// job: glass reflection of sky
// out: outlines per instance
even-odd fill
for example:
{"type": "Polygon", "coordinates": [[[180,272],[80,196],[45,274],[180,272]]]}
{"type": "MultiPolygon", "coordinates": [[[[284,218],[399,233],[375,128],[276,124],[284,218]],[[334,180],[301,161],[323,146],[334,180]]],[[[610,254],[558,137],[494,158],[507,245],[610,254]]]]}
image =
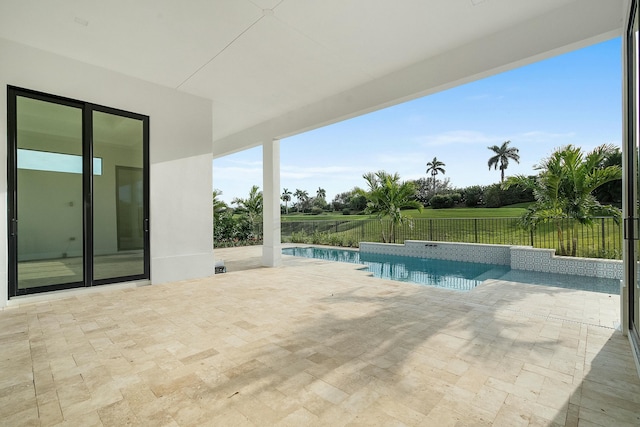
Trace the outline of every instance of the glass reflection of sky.
{"type": "MultiPolygon", "coordinates": [[[[24,169],[42,171],[82,174],[82,156],[78,155],[22,149],[18,149],[17,158],[18,169],[24,169]]],[[[94,175],[102,175],[102,158],[94,158],[93,163],[94,175]]]]}

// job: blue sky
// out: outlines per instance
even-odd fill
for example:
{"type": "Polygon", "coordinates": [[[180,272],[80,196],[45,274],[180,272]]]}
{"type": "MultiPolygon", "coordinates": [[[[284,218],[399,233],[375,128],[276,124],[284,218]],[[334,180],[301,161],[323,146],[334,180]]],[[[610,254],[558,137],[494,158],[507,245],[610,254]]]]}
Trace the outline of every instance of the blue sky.
{"type": "MultiPolygon", "coordinates": [[[[521,164],[510,163],[506,175],[534,173],[533,167],[556,148],[568,144],[573,144],[589,150],[603,143],[621,144],[621,39],[612,40],[409,102],[281,140],[281,186],[293,192],[297,189],[305,190],[313,196],[319,187],[325,188],[328,202],[338,193],[349,190],[355,186],[366,187],[362,175],[367,172],[381,170],[399,173],[403,180],[426,177],[426,163],[436,157],[446,164],[444,177],[450,178],[452,186],[486,185],[499,182],[500,170],[488,170],[487,161],[492,154],[486,147],[508,141],[520,150],[521,164]]],[[[228,203],[235,197],[246,197],[252,184],[262,187],[261,146],[213,161],[213,187],[223,191],[222,199],[228,203]]]]}

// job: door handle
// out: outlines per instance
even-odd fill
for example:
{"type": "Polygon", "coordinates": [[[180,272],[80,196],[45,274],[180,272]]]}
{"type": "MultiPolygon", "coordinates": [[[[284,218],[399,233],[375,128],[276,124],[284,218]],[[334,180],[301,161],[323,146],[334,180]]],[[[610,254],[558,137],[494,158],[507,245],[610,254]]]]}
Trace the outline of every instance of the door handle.
{"type": "Polygon", "coordinates": [[[144,232],[149,232],[149,219],[147,218],[145,219],[144,220],[144,232]]]}

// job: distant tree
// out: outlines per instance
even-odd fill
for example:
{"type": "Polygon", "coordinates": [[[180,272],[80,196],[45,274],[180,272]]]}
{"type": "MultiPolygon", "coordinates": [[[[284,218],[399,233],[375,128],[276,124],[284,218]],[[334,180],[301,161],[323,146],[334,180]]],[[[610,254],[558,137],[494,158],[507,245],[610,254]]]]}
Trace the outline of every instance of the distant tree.
{"type": "Polygon", "coordinates": [[[326,197],[326,190],[320,187],[319,187],[317,191],[317,196],[315,196],[319,199],[323,199],[323,201],[326,197]]]}
{"type": "Polygon", "coordinates": [[[383,243],[395,242],[395,228],[402,223],[407,218],[402,213],[402,209],[414,208],[422,210],[422,204],[415,200],[415,188],[412,182],[401,182],[399,176],[396,172],[392,175],[384,171],[379,171],[375,173],[371,172],[363,175],[370,191],[359,190],[368,200],[367,206],[365,212],[369,214],[375,214],[381,222],[386,217],[390,218],[388,229],[383,228],[382,235],[383,243]]]}
{"type": "Polygon", "coordinates": [[[292,193],[286,188],[284,188],[281,196],[281,200],[285,202],[285,213],[288,214],[288,202],[292,201],[291,200],[292,193]]]}
{"type": "Polygon", "coordinates": [[[356,212],[361,212],[365,210],[367,206],[367,198],[362,194],[362,190],[357,186],[352,189],[352,195],[349,201],[349,207],[351,211],[356,212]]]}
{"type": "Polygon", "coordinates": [[[298,212],[300,212],[302,207],[303,208],[304,208],[306,203],[309,201],[309,195],[307,191],[299,189],[295,189],[297,190],[293,193],[294,197],[296,197],[297,201],[296,208],[298,212]]]}
{"type": "Polygon", "coordinates": [[[474,186],[466,187],[463,191],[462,196],[466,207],[476,207],[483,203],[483,199],[484,195],[485,187],[476,185],[474,186]]]}
{"type": "Polygon", "coordinates": [[[431,198],[437,194],[444,194],[452,191],[449,178],[442,180],[438,180],[437,178],[429,177],[427,178],[421,178],[414,181],[413,182],[416,189],[416,193],[415,198],[424,205],[428,205],[431,198]]]}
{"type": "Polygon", "coordinates": [[[334,198],[331,204],[334,211],[343,211],[346,209],[350,211],[356,212],[360,212],[366,209],[367,201],[366,197],[362,195],[363,190],[357,187],[355,187],[348,191],[337,194],[334,198]]]}
{"type": "Polygon", "coordinates": [[[513,160],[517,163],[519,163],[520,158],[518,149],[514,147],[509,147],[510,141],[505,141],[501,146],[493,145],[495,146],[486,147],[495,153],[488,161],[489,170],[493,167],[498,170],[498,166],[501,172],[501,183],[504,182],[505,172],[509,164],[509,160],[513,160]]]}
{"type": "Polygon", "coordinates": [[[437,193],[435,190],[436,176],[440,173],[445,174],[445,170],[444,168],[445,164],[437,159],[435,156],[432,161],[427,163],[426,166],[427,166],[426,173],[431,175],[431,177],[433,180],[433,194],[437,193]]]}
{"type": "Polygon", "coordinates": [[[349,191],[345,192],[339,193],[335,195],[333,200],[332,200],[331,204],[333,211],[341,211],[346,208],[347,208],[351,194],[351,193],[352,192],[349,191]]]}

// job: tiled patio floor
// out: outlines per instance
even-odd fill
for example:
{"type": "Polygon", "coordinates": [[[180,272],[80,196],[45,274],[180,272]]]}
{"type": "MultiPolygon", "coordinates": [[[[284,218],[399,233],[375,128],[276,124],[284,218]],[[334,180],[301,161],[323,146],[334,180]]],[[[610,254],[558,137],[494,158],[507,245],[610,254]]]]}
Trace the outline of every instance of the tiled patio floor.
{"type": "Polygon", "coordinates": [[[34,425],[121,426],[280,425],[501,426],[554,425],[640,426],[640,385],[627,339],[612,328],[620,302],[616,296],[493,281],[465,294],[372,278],[352,265],[286,257],[285,267],[273,269],[249,268],[257,266],[260,248],[216,250],[216,257],[225,259],[230,272],[206,279],[128,289],[114,289],[10,308],[0,312],[0,425],[34,425]]]}

